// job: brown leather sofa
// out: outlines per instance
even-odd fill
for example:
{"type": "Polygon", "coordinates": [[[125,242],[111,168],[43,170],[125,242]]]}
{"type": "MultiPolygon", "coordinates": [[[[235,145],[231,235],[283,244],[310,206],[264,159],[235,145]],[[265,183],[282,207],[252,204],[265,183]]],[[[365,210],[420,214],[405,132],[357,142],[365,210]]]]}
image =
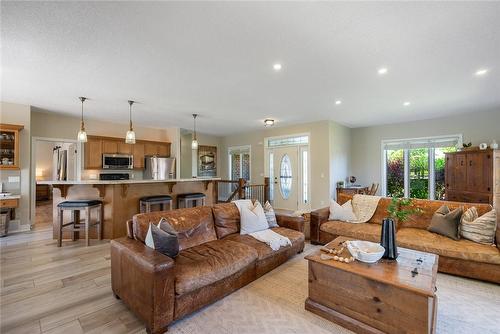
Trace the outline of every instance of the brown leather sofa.
{"type": "Polygon", "coordinates": [[[238,208],[230,202],[209,207],[199,207],[134,215],[132,221],[127,222],[128,237],[111,241],[112,288],[115,295],[119,298],[140,318],[145,322],[148,333],[164,333],[171,322],[223,297],[270,271],[304,249],[304,218],[277,215],[278,227],[271,229],[289,238],[293,244],[275,251],[265,244],[247,235],[239,235],[240,219],[238,208]],[[146,246],[144,242],[150,222],[157,223],[163,217],[167,218],[179,234],[180,254],[174,259],[162,254],[146,246]]]}
{"type": "MultiPolygon", "coordinates": [[[[466,209],[472,206],[476,207],[480,216],[493,208],[488,204],[477,204],[414,199],[415,205],[423,210],[422,214],[412,216],[409,220],[398,227],[396,237],[398,246],[433,253],[439,255],[438,270],[441,272],[498,283],[500,283],[500,225],[497,221],[496,240],[496,246],[484,245],[463,239],[456,241],[446,237],[427,231],[427,228],[434,212],[445,203],[451,210],[461,206],[466,209]]],[[[355,224],[338,221],[329,221],[329,207],[311,212],[311,244],[324,244],[339,236],[376,242],[380,241],[382,219],[387,217],[387,208],[390,202],[391,198],[382,198],[373,217],[367,223],[355,224]]],[[[339,202],[343,203],[351,198],[351,196],[342,194],[339,198],[339,202]]]]}

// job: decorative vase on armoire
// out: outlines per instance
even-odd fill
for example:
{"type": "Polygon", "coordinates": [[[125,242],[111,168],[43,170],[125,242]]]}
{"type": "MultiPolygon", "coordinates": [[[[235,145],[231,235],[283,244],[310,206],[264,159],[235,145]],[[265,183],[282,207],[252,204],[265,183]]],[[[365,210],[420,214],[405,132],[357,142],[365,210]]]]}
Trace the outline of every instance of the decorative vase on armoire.
{"type": "Polygon", "coordinates": [[[396,239],[396,232],[395,223],[392,218],[385,218],[382,222],[381,239],[380,244],[385,248],[385,252],[383,258],[391,260],[395,260],[398,255],[396,239]]]}

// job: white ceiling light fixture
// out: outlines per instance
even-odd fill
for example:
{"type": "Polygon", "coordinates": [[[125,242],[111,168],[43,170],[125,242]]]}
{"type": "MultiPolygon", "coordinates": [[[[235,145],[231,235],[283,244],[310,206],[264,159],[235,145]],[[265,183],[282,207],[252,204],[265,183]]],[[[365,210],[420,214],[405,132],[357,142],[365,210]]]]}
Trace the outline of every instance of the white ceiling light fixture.
{"type": "Polygon", "coordinates": [[[283,70],[282,69],[282,64],[280,63],[276,63],[274,64],[273,65],[273,69],[278,72],[279,71],[283,70]]]}
{"type": "Polygon", "coordinates": [[[264,122],[265,127],[269,127],[274,125],[274,119],[265,119],[264,122]]]}
{"type": "Polygon", "coordinates": [[[383,75],[387,74],[388,70],[388,68],[384,67],[380,68],[379,68],[377,72],[378,72],[379,75],[383,75]]]}
{"type": "Polygon", "coordinates": [[[335,104],[338,105],[342,104],[342,101],[341,100],[337,100],[336,99],[335,104]]]}
{"type": "Polygon", "coordinates": [[[128,144],[135,144],[136,142],[136,138],[135,133],[133,129],[131,114],[132,116],[132,105],[133,105],[135,101],[129,100],[128,99],[129,107],[129,129],[126,134],[125,141],[128,144]]]}
{"type": "Polygon", "coordinates": [[[87,135],[85,129],[83,114],[83,105],[85,101],[88,98],[84,97],[79,97],[79,98],[81,102],[81,120],[80,129],[77,135],[77,138],[78,142],[82,142],[83,143],[87,142],[87,135]]]}
{"type": "Polygon", "coordinates": [[[406,100],[403,104],[403,106],[407,107],[411,105],[411,102],[407,101],[406,100]]]}
{"type": "Polygon", "coordinates": [[[477,70],[475,73],[475,75],[480,77],[486,75],[488,73],[488,69],[485,69],[484,68],[477,70]]]}
{"type": "Polygon", "coordinates": [[[198,144],[196,132],[196,119],[198,115],[199,114],[192,114],[193,118],[193,122],[194,126],[193,127],[193,137],[191,145],[192,150],[197,150],[198,148],[198,144]]]}

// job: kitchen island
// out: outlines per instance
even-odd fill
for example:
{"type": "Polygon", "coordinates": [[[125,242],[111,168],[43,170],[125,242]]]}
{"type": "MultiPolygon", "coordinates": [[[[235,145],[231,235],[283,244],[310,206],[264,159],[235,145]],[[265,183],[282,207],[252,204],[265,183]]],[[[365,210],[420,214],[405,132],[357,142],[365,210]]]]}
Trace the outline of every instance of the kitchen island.
{"type": "MultiPolygon", "coordinates": [[[[168,195],[172,196],[174,209],[176,205],[177,194],[190,193],[204,193],[206,197],[206,205],[213,205],[213,196],[214,182],[220,178],[192,178],[188,179],[150,180],[92,180],[70,181],[37,181],[37,184],[53,185],[53,238],[57,239],[58,227],[58,219],[57,205],[66,200],[86,200],[99,199],[104,203],[103,239],[114,239],[126,235],[126,221],[139,212],[139,199],[144,196],[163,195],[168,195]]],[[[96,231],[94,227],[90,231],[90,238],[96,238],[96,231]]],[[[65,223],[70,221],[70,212],[65,212],[65,223]]],[[[70,232],[64,232],[63,238],[71,238],[70,232]]],[[[85,214],[82,210],[80,219],[83,219],[85,214]]]]}

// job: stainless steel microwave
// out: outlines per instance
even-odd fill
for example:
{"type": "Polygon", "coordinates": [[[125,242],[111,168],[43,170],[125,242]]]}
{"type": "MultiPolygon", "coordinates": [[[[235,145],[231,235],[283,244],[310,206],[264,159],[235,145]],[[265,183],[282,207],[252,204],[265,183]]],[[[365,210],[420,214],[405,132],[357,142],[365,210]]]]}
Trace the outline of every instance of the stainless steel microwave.
{"type": "Polygon", "coordinates": [[[103,169],[133,169],[133,155],[121,154],[103,154],[102,157],[102,165],[103,169]]]}

